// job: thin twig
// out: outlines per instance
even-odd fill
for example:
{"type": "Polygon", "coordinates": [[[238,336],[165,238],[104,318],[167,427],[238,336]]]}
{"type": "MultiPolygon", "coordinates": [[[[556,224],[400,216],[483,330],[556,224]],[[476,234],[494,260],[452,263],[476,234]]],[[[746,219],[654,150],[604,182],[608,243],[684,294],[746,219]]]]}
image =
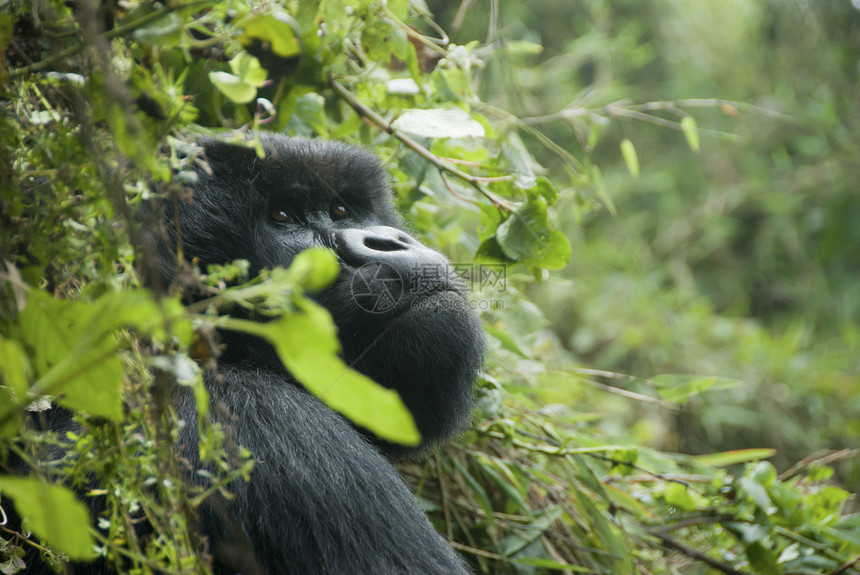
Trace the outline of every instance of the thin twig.
{"type": "MultiPolygon", "coordinates": [[[[655,405],[671,410],[676,411],[680,408],[677,405],[667,402],[661,399],[642,394],[619,387],[611,385],[583,377],[579,377],[579,381],[607,392],[638,401],[655,405]]],[[[647,380],[600,370],[593,370],[581,368],[570,369],[557,368],[550,370],[564,373],[573,373],[577,375],[593,375],[602,377],[611,378],[634,382],[647,382],[647,380]]]]}
{"type": "Polygon", "coordinates": [[[489,181],[498,181],[498,178],[487,178],[471,175],[457,168],[431,152],[426,148],[404,133],[395,129],[389,122],[359,101],[357,97],[331,76],[328,76],[328,85],[342,98],[361,116],[367,119],[383,131],[393,136],[440,170],[449,173],[466,181],[474,187],[494,205],[511,213],[515,212],[515,206],[506,200],[494,194],[485,188],[482,183],[489,181]]]}
{"type": "Polygon", "coordinates": [[[784,481],[798,473],[804,468],[814,464],[817,465],[829,465],[839,461],[856,457],[860,454],[860,450],[856,449],[842,449],[837,451],[823,450],[818,451],[798,462],[790,468],[779,475],[779,480],[784,481]]]}
{"type": "Polygon", "coordinates": [[[854,568],[860,561],[860,556],[858,556],[853,559],[849,561],[842,565],[834,571],[833,571],[831,575],[844,575],[850,569],[854,568]]]}
{"type": "Polygon", "coordinates": [[[518,428],[514,428],[515,432],[523,436],[546,442],[551,448],[534,445],[512,439],[514,444],[522,448],[551,455],[563,456],[576,455],[588,456],[618,466],[626,466],[659,480],[679,484],[691,489],[689,482],[648,470],[634,463],[613,458],[600,453],[594,448],[566,448],[558,441],[550,437],[538,435],[518,428]]]}
{"type": "MultiPolygon", "coordinates": [[[[637,120],[678,131],[684,131],[687,129],[682,123],[666,119],[639,111],[632,108],[613,104],[606,107],[605,111],[609,116],[621,118],[628,118],[637,120]]],[[[720,131],[696,127],[696,132],[729,141],[738,139],[737,135],[720,131]]]]}
{"type": "Polygon", "coordinates": [[[713,98],[694,98],[692,99],[684,99],[669,101],[662,101],[648,102],[643,104],[626,106],[631,109],[650,110],[673,110],[679,108],[712,108],[716,107],[725,108],[735,108],[741,111],[756,113],[764,116],[791,120],[795,119],[790,116],[781,112],[760,106],[743,102],[713,98]]]}
{"type": "Polygon", "coordinates": [[[737,570],[727,564],[712,558],[697,550],[687,546],[670,536],[663,530],[650,531],[650,534],[658,538],[666,545],[674,549],[691,558],[705,563],[711,567],[728,575],[751,575],[749,573],[737,570]]]}
{"type": "MultiPolygon", "coordinates": [[[[626,110],[643,112],[660,110],[678,113],[683,113],[682,108],[715,108],[728,109],[758,114],[762,116],[794,121],[793,117],[775,110],[742,102],[711,98],[706,99],[687,99],[668,101],[658,101],[639,104],[632,104],[624,102],[616,102],[599,108],[588,108],[576,105],[570,105],[557,112],[541,116],[534,116],[521,120],[527,124],[544,124],[597,114],[617,115],[618,110],[626,110]]],[[[653,117],[648,116],[648,122],[653,117]]]]}

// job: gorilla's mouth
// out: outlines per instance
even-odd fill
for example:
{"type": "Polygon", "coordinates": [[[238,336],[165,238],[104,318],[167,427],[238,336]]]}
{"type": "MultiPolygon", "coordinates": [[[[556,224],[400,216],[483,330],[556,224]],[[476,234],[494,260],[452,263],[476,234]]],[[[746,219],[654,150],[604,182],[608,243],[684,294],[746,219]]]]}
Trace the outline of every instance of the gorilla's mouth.
{"type": "Polygon", "coordinates": [[[458,277],[450,273],[447,266],[435,266],[422,274],[405,274],[395,267],[384,262],[374,261],[352,270],[351,277],[344,279],[352,300],[358,309],[366,314],[377,315],[389,319],[413,308],[449,304],[462,311],[464,305],[469,304],[462,281],[458,277]]]}
{"type": "Polygon", "coordinates": [[[430,289],[422,293],[414,294],[411,301],[406,305],[401,313],[410,310],[415,311],[428,312],[444,310],[453,311],[459,313],[468,312],[470,300],[466,294],[449,286],[439,286],[438,288],[430,289]]]}

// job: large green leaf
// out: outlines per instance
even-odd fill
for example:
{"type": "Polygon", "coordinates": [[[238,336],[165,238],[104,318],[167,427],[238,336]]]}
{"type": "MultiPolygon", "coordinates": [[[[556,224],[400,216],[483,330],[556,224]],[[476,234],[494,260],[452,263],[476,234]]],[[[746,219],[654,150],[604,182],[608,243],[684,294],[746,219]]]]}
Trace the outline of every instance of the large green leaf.
{"type": "Polygon", "coordinates": [[[468,113],[459,108],[438,108],[429,110],[415,109],[406,109],[391,125],[396,129],[416,136],[428,138],[482,138],[485,134],[483,126],[472,118],[468,113]]]}
{"type": "Polygon", "coordinates": [[[272,53],[283,58],[288,58],[300,55],[301,45],[298,38],[299,25],[290,15],[279,10],[268,14],[257,14],[251,17],[242,24],[244,32],[238,39],[247,47],[255,40],[268,44],[272,53]]]}
{"type": "Polygon", "coordinates": [[[20,419],[14,414],[16,408],[26,396],[32,367],[25,351],[18,342],[0,337],[0,436],[14,438],[20,430],[20,419]]]}
{"type": "Polygon", "coordinates": [[[777,449],[767,448],[753,448],[749,449],[732,450],[716,453],[697,456],[693,459],[705,465],[715,467],[723,467],[772,457],[777,454],[777,449]]]}
{"type": "Polygon", "coordinates": [[[184,23],[181,13],[172,12],[156,20],[150,24],[134,31],[133,36],[135,39],[148,44],[164,46],[171,46],[180,43],[184,23]]]}
{"type": "Polygon", "coordinates": [[[257,88],[264,85],[267,80],[267,73],[261,66],[257,58],[246,52],[241,52],[229,61],[232,73],[221,71],[214,71],[209,73],[209,79],[222,93],[235,103],[241,104],[251,102],[257,94],[257,88]]]}
{"type": "Polygon", "coordinates": [[[558,269],[566,265],[570,258],[571,248],[567,238],[560,232],[549,228],[547,218],[547,203],[543,195],[533,195],[497,228],[496,239],[504,254],[509,258],[530,266],[558,269]]]}
{"type": "Polygon", "coordinates": [[[696,396],[706,391],[712,390],[714,391],[728,389],[742,385],[743,382],[734,379],[717,377],[704,377],[697,375],[671,374],[660,374],[649,379],[657,388],[663,400],[674,403],[683,403],[696,396]]]}
{"type": "Polygon", "coordinates": [[[191,335],[190,325],[182,319],[184,310],[177,300],[165,299],[159,304],[147,290],[128,290],[106,293],[93,304],[83,301],[58,300],[37,289],[28,293],[28,302],[19,317],[21,336],[23,341],[33,354],[33,361],[38,379],[29,390],[29,399],[44,394],[56,395],[59,404],[94,415],[116,420],[123,418],[121,390],[123,369],[114,335],[119,328],[131,327],[159,338],[167,336],[166,326],[172,326],[181,342],[188,343],[191,335]]]}
{"type": "MultiPolygon", "coordinates": [[[[295,257],[286,272],[287,279],[302,286],[305,291],[318,291],[332,284],[340,272],[340,268],[337,257],[333,251],[325,248],[311,248],[303,251],[295,257]]],[[[273,278],[278,270],[272,270],[273,278]]]]}
{"type": "Polygon", "coordinates": [[[297,310],[271,322],[263,323],[222,317],[221,327],[251,334],[264,338],[274,345],[281,360],[295,378],[330,407],[385,440],[412,446],[420,444],[421,438],[411,415],[397,392],[383,387],[346,365],[338,355],[340,347],[333,321],[325,309],[307,299],[296,299],[297,310]]]}
{"type": "Polygon", "coordinates": [[[2,476],[0,480],[0,494],[5,494],[13,499],[17,512],[28,519],[33,532],[48,543],[54,549],[66,554],[73,560],[86,560],[95,556],[94,541],[89,529],[90,517],[86,508],[76,497],[72,491],[62,486],[46,483],[37,478],[14,477],[2,476]]]}
{"type": "Polygon", "coordinates": [[[30,363],[24,351],[18,342],[4,338],[0,335],[0,385],[8,388],[13,392],[16,397],[21,398],[25,397],[27,391],[31,369],[30,363]]]}

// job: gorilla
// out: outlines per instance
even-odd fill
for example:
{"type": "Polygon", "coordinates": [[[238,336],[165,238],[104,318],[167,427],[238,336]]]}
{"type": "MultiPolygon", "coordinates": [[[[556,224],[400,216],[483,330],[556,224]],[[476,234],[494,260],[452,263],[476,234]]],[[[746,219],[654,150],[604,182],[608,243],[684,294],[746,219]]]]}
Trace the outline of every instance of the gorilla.
{"type": "MultiPolygon", "coordinates": [[[[222,331],[222,349],[214,369],[206,369],[203,378],[210,395],[210,418],[221,425],[228,443],[248,448],[255,463],[249,480],[229,483],[230,498],[216,492],[201,504],[198,520],[217,574],[269,575],[288,574],[314,575],[467,574],[465,564],[432,526],[391,462],[399,457],[414,457],[463,429],[471,411],[473,384],[483,359],[482,326],[468,305],[466,288],[443,255],[421,244],[404,231],[383,167],[372,153],[342,143],[259,134],[266,155],[262,158],[245,145],[205,138],[189,194],[150,201],[142,210],[149,240],[143,254],[157,265],[145,280],[154,285],[183,284],[177,254],[205,269],[208,265],[247,260],[251,277],[266,269],[289,266],[297,254],[310,247],[326,247],[335,253],[341,270],[334,284],[312,297],[329,311],[337,327],[344,361],[381,385],[397,391],[412,414],[423,441],[411,449],[378,439],[326,405],[291,377],[269,344],[250,335],[222,331]]],[[[199,458],[196,402],[185,388],[177,385],[171,394],[181,424],[177,447],[188,481],[206,487],[207,467],[199,458]]],[[[47,411],[50,430],[76,429],[69,411],[55,407],[47,411]]],[[[81,574],[116,573],[105,561],[69,564],[65,572],[81,574]]],[[[25,573],[50,573],[31,548],[27,550],[25,573]]],[[[103,509],[99,498],[89,498],[94,516],[103,509]]],[[[230,310],[230,314],[251,317],[246,310],[230,310]]]]}
{"type": "MultiPolygon", "coordinates": [[[[313,297],[330,312],[337,327],[345,362],[387,388],[396,390],[412,414],[423,440],[414,450],[380,440],[329,408],[292,378],[269,345],[253,337],[225,331],[217,369],[204,375],[211,398],[211,417],[222,424],[230,440],[249,449],[256,463],[249,480],[230,483],[231,500],[215,497],[202,508],[200,522],[209,544],[216,573],[271,574],[466,574],[460,558],[430,524],[390,460],[416,455],[461,430],[471,411],[472,386],[482,362],[483,344],[481,323],[470,310],[465,286],[443,255],[420,243],[404,231],[383,167],[372,153],[342,143],[259,134],[266,155],[262,159],[249,147],[211,139],[202,140],[203,156],[189,199],[163,203],[168,240],[161,245],[161,282],[175,281],[177,251],[201,267],[247,259],[252,277],[263,269],[289,265],[298,252],[317,245],[334,251],[341,269],[334,285],[313,297]]],[[[190,463],[189,481],[200,481],[195,402],[188,394],[176,393],[177,414],[185,423],[179,441],[180,453],[190,463]]]]}

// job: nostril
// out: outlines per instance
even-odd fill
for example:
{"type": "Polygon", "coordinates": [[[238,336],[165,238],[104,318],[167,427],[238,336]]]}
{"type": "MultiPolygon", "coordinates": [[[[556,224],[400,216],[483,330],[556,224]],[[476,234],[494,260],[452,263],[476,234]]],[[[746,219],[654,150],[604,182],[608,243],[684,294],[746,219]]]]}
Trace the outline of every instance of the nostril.
{"type": "Polygon", "coordinates": [[[406,249],[408,248],[394,239],[375,236],[369,236],[364,238],[364,246],[374,251],[389,252],[398,251],[406,249]]]}

